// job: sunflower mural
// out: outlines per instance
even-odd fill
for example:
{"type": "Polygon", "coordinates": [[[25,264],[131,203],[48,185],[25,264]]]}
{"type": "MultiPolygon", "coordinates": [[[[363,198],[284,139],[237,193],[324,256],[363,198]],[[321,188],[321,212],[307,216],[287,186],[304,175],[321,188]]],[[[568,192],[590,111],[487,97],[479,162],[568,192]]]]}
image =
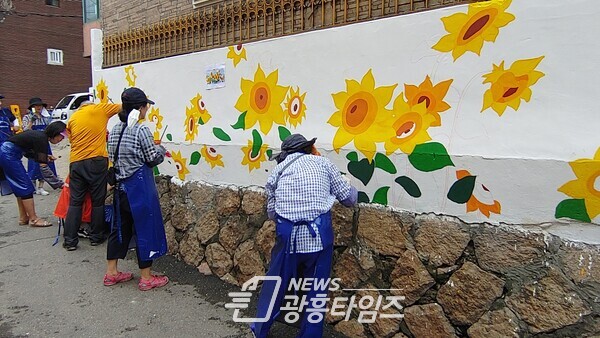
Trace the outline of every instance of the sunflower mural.
{"type": "Polygon", "coordinates": [[[261,132],[266,136],[269,132],[274,124],[285,125],[284,114],[282,105],[289,87],[278,85],[278,70],[274,70],[267,77],[259,64],[253,80],[241,78],[241,86],[242,93],[235,104],[235,108],[240,112],[244,119],[244,129],[249,129],[259,122],[261,132]]]}
{"type": "Polygon", "coordinates": [[[302,123],[302,120],[306,118],[306,109],[305,100],[306,92],[301,95],[300,90],[297,86],[296,90],[290,88],[285,104],[285,108],[286,108],[284,117],[286,122],[295,127],[302,123]]]}
{"type": "Polygon", "coordinates": [[[441,19],[448,34],[442,37],[432,48],[441,52],[451,52],[455,61],[468,51],[480,55],[484,42],[495,42],[499,33],[499,29],[506,26],[515,19],[515,15],[506,12],[511,3],[511,0],[490,0],[490,1],[474,3],[469,5],[467,13],[457,13],[441,19]]]}
{"type": "Polygon", "coordinates": [[[99,83],[97,84],[96,89],[97,97],[100,101],[102,103],[108,103],[109,99],[108,94],[109,93],[108,88],[104,79],[101,79],[99,83]]]}
{"type": "Polygon", "coordinates": [[[181,180],[185,180],[186,175],[191,172],[187,169],[186,163],[187,159],[183,157],[182,156],[180,151],[174,151],[170,153],[172,159],[175,163],[176,168],[178,173],[178,178],[181,180]]]}
{"type": "Polygon", "coordinates": [[[185,133],[185,141],[189,141],[191,142],[195,139],[198,134],[199,130],[198,125],[204,125],[212,118],[208,111],[204,102],[202,99],[202,95],[198,93],[195,97],[190,100],[191,107],[186,107],[186,116],[184,121],[185,133]]]}
{"type": "Polygon", "coordinates": [[[522,100],[527,102],[531,99],[532,91],[530,87],[537,83],[538,80],[546,74],[535,69],[545,56],[541,56],[536,58],[520,60],[514,62],[509,69],[504,70],[504,60],[498,65],[493,65],[493,69],[491,73],[483,75],[484,79],[483,83],[490,83],[491,87],[484,93],[483,107],[481,111],[491,108],[501,117],[508,106],[517,111],[522,100]]]}
{"type": "Polygon", "coordinates": [[[135,87],[137,76],[135,72],[134,67],[133,65],[130,65],[124,68],[126,75],[126,77],[125,78],[127,82],[129,87],[135,87]]]}
{"type": "Polygon", "coordinates": [[[556,208],[555,218],[566,217],[587,222],[590,222],[600,214],[600,149],[599,147],[592,159],[579,159],[569,163],[572,170],[576,177],[576,179],[569,181],[562,186],[557,190],[573,198],[562,201],[556,208]]]}
{"type": "Polygon", "coordinates": [[[235,67],[240,63],[242,59],[247,60],[246,53],[246,49],[241,45],[243,44],[239,44],[235,46],[229,46],[228,49],[227,58],[232,60],[234,67],[235,67]]]}
{"type": "Polygon", "coordinates": [[[215,168],[217,166],[224,167],[224,164],[222,160],[223,156],[223,155],[217,153],[216,149],[207,145],[204,145],[201,149],[201,154],[205,160],[211,167],[211,168],[215,168]]]}
{"type": "Polygon", "coordinates": [[[376,143],[385,141],[394,131],[386,123],[392,116],[392,112],[385,107],[390,103],[396,85],[375,87],[375,79],[370,68],[360,82],[352,79],[346,81],[346,91],[339,92],[332,95],[337,110],[327,122],[338,129],[333,140],[333,147],[338,153],[340,148],[353,141],[356,148],[371,162],[376,152],[376,143]]]}
{"type": "Polygon", "coordinates": [[[489,189],[484,185],[477,182],[475,176],[472,176],[468,170],[456,170],[456,176],[458,180],[454,186],[458,191],[459,185],[466,188],[463,193],[470,191],[470,195],[466,203],[466,212],[474,212],[478,211],[489,219],[491,214],[491,213],[500,214],[501,212],[501,206],[500,202],[494,199],[489,189]],[[471,182],[473,184],[471,190],[471,182]],[[462,182],[462,184],[457,182],[462,182]]]}
{"type": "Polygon", "coordinates": [[[199,92],[195,97],[190,100],[190,102],[192,105],[191,109],[196,117],[197,117],[198,121],[199,124],[202,125],[206,124],[211,118],[212,117],[207,109],[204,101],[203,100],[202,96],[199,92]]]}
{"type": "Polygon", "coordinates": [[[267,161],[267,157],[266,153],[268,149],[268,144],[262,144],[262,140],[258,141],[256,135],[258,135],[258,132],[254,133],[253,131],[254,136],[253,140],[248,140],[248,144],[246,147],[242,147],[241,150],[243,152],[244,156],[241,163],[243,165],[247,165],[250,173],[253,169],[258,169],[261,167],[261,163],[267,161]]]}
{"type": "Polygon", "coordinates": [[[434,120],[431,126],[441,126],[441,120],[440,113],[444,112],[450,108],[450,106],[444,99],[453,81],[452,79],[440,82],[434,86],[428,74],[424,81],[419,86],[404,84],[406,98],[410,106],[414,106],[424,102],[427,110],[427,114],[433,115],[434,120]]]}
{"type": "Polygon", "coordinates": [[[426,130],[434,123],[435,119],[434,115],[427,114],[427,109],[425,101],[411,107],[404,99],[402,92],[394,101],[393,110],[392,126],[393,130],[393,135],[385,140],[384,146],[386,150],[386,154],[389,155],[399,149],[406,154],[410,155],[418,144],[422,144],[432,139],[426,130]]]}
{"type": "Polygon", "coordinates": [[[189,141],[191,142],[195,139],[198,134],[199,129],[198,128],[197,118],[195,113],[193,109],[186,107],[186,116],[184,121],[185,131],[185,141],[189,141]]]}
{"type": "Polygon", "coordinates": [[[162,122],[164,118],[160,113],[160,109],[153,106],[152,107],[149,114],[148,113],[147,119],[152,122],[155,123],[157,131],[163,128],[162,122]]]}

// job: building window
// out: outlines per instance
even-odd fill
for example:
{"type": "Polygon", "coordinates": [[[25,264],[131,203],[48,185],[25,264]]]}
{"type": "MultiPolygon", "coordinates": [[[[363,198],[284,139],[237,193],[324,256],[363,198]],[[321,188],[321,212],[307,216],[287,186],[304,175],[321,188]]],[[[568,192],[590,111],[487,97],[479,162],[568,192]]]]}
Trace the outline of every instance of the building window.
{"type": "Polygon", "coordinates": [[[45,1],[46,5],[47,5],[55,7],[60,7],[59,0],[47,0],[45,1]]]}
{"type": "Polygon", "coordinates": [[[48,61],[46,62],[50,65],[63,65],[63,54],[62,50],[54,49],[47,49],[47,55],[48,61]]]}
{"type": "Polygon", "coordinates": [[[83,5],[84,23],[86,23],[96,21],[99,19],[99,0],[83,0],[83,5]]]}

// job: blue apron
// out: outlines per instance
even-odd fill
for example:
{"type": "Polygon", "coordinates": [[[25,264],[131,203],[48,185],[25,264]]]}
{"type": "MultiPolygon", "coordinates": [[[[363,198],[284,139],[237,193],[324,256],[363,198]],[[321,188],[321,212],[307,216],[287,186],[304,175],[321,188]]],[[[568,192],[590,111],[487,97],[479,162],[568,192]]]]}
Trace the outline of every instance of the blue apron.
{"type": "MultiPolygon", "coordinates": [[[[271,261],[267,276],[280,276],[282,283],[279,290],[275,290],[275,281],[264,281],[258,301],[256,318],[265,318],[268,312],[272,297],[276,297],[270,317],[267,321],[252,323],[251,328],[258,338],[267,337],[268,333],[273,322],[280,314],[280,306],[284,298],[290,279],[299,277],[325,279],[330,277],[334,238],[331,217],[331,213],[327,212],[321,215],[311,222],[293,222],[279,216],[276,217],[276,242],[271,253],[271,261]],[[323,247],[322,251],[305,254],[290,252],[291,243],[294,243],[294,250],[298,247],[292,237],[293,228],[299,226],[309,226],[310,233],[316,235],[309,225],[311,223],[317,224],[323,247]],[[298,276],[297,267],[302,264],[309,267],[303,276],[298,276]]],[[[306,316],[302,319],[300,331],[297,337],[304,337],[309,338],[322,336],[322,320],[318,323],[308,323],[306,316]]],[[[320,292],[311,289],[307,295],[307,300],[315,297],[320,292]]]]}
{"type": "Polygon", "coordinates": [[[16,197],[21,197],[31,195],[34,193],[35,189],[31,181],[28,176],[22,163],[23,151],[20,147],[9,141],[6,141],[0,145],[0,191],[1,195],[7,195],[14,192],[16,197]]]}
{"type": "MultiPolygon", "coordinates": [[[[141,260],[146,261],[153,260],[167,253],[167,241],[161,211],[158,194],[155,183],[152,169],[148,166],[144,165],[131,176],[119,182],[119,189],[125,191],[129,202],[134,221],[138,254],[141,260]]],[[[117,227],[119,236],[119,240],[121,240],[121,234],[120,213],[118,209],[118,193],[114,195],[116,210],[113,218],[117,227]]]]}

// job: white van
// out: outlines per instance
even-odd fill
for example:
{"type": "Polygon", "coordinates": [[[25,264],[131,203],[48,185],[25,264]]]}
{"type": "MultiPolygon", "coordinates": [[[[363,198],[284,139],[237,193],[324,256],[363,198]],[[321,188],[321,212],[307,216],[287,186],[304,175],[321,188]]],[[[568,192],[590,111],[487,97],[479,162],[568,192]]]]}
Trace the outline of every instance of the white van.
{"type": "Polygon", "coordinates": [[[72,113],[76,111],[84,101],[88,101],[93,96],[85,91],[81,93],[77,93],[69,94],[65,96],[57,103],[52,112],[52,116],[54,120],[58,120],[65,121],[70,117],[72,113]]]}

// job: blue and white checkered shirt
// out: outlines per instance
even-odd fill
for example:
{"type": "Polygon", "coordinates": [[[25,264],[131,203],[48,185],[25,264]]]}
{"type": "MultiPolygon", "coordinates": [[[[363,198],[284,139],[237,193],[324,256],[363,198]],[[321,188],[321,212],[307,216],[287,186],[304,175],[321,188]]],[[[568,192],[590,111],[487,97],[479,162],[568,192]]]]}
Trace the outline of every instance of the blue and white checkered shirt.
{"type": "MultiPolygon", "coordinates": [[[[126,127],[120,144],[118,158],[118,163],[114,164],[118,171],[116,178],[120,180],[130,177],[142,166],[153,161],[161,163],[164,158],[164,154],[154,142],[152,134],[148,127],[140,123],[138,123],[132,127],[126,127]]],[[[126,125],[125,123],[119,123],[113,127],[109,135],[108,146],[109,159],[114,162],[116,149],[121,132],[126,125]]]]}
{"type": "MultiPolygon", "coordinates": [[[[336,199],[341,201],[350,197],[352,186],[343,179],[337,167],[325,157],[298,153],[294,153],[287,156],[285,160],[278,164],[273,170],[266,183],[267,203],[267,212],[276,214],[293,222],[306,221],[314,221],[318,216],[327,212],[332,208],[336,199]],[[298,156],[302,156],[285,169],[281,174],[277,183],[276,182],[280,172],[287,164],[298,156]]],[[[323,247],[318,228],[315,224],[311,223],[310,225],[316,233],[317,237],[312,237],[307,226],[295,226],[292,232],[290,252],[294,252],[293,244],[295,236],[298,244],[297,253],[308,253],[322,251],[323,247]]]]}

